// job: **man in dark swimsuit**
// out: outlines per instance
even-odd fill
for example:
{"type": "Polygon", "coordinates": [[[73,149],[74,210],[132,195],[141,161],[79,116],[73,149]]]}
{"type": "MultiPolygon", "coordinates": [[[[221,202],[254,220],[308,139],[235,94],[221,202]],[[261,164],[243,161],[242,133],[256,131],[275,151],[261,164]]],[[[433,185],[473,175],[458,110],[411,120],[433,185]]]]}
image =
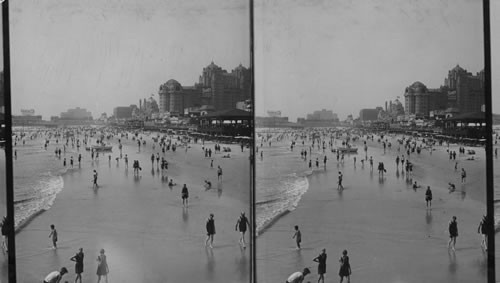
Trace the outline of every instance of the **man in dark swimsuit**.
{"type": "Polygon", "coordinates": [[[184,184],[182,189],[181,194],[182,202],[183,206],[187,206],[188,204],[188,198],[189,196],[188,189],[186,185],[187,184],[184,184]]]}
{"type": "Polygon", "coordinates": [[[458,229],[456,219],[457,219],[456,216],[453,216],[452,219],[449,224],[449,229],[450,239],[448,244],[448,248],[452,247],[451,248],[454,252],[455,250],[456,239],[458,236],[458,229]]]}
{"type": "Polygon", "coordinates": [[[205,244],[205,246],[207,246],[210,240],[210,244],[209,247],[212,248],[214,247],[212,246],[215,233],[215,229],[214,214],[210,214],[210,216],[206,223],[207,237],[205,244]]]}
{"type": "Polygon", "coordinates": [[[240,236],[239,243],[244,247],[242,248],[246,248],[245,243],[245,234],[247,229],[247,225],[250,226],[250,224],[248,220],[245,215],[245,212],[241,212],[240,218],[238,220],[236,224],[235,229],[240,231],[239,232],[241,233],[241,238],[240,236]]]}

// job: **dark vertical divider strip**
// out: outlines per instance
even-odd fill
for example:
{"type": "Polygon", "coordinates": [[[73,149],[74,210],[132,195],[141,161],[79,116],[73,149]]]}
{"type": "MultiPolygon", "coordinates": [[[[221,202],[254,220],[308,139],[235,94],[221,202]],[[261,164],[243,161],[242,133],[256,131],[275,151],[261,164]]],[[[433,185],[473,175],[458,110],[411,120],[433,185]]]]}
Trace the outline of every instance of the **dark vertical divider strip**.
{"type": "Polygon", "coordinates": [[[252,115],[252,119],[251,124],[253,128],[252,133],[252,144],[250,148],[251,176],[250,180],[251,184],[251,189],[250,204],[252,224],[251,243],[251,263],[250,282],[256,282],[256,226],[255,203],[255,157],[255,119],[255,75],[254,52],[254,6],[253,0],[249,0],[249,10],[250,32],[250,57],[251,85],[252,107],[251,111],[252,115]]]}
{"type": "Polygon", "coordinates": [[[9,224],[8,247],[8,265],[9,263],[8,274],[9,282],[16,282],[15,255],[15,242],[14,219],[14,203],[13,180],[12,146],[11,95],[10,57],[9,19],[9,1],[5,0],[2,4],[2,25],[4,66],[5,116],[5,144],[6,166],[6,190],[7,212],[7,219],[9,224]]]}
{"type": "Polygon", "coordinates": [[[486,158],[487,178],[486,182],[487,186],[487,216],[489,221],[490,227],[487,237],[488,237],[488,282],[495,282],[495,240],[494,217],[494,187],[493,176],[494,172],[493,163],[493,151],[492,108],[491,74],[491,57],[490,34],[490,17],[489,0],[483,0],[483,14],[484,36],[484,47],[485,69],[485,103],[486,125],[486,132],[487,136],[486,143],[486,158]]]}

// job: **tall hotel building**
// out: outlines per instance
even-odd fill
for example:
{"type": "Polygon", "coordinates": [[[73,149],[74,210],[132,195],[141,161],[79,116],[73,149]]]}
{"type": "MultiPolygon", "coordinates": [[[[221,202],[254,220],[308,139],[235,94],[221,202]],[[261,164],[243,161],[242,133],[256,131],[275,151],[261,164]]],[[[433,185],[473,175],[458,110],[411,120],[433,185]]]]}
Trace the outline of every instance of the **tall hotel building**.
{"type": "Polygon", "coordinates": [[[199,82],[191,86],[182,86],[178,81],[171,79],[159,87],[159,105],[160,113],[183,114],[185,109],[195,107],[210,106],[217,111],[231,109],[235,108],[237,102],[251,98],[250,87],[250,70],[242,66],[241,64],[229,73],[212,62],[211,64],[204,68],[199,78],[199,82]]]}
{"type": "Polygon", "coordinates": [[[407,87],[404,94],[405,100],[405,114],[413,114],[419,117],[429,117],[430,111],[443,110],[450,108],[455,108],[461,113],[479,112],[484,102],[484,71],[481,71],[474,75],[457,65],[456,67],[449,71],[447,79],[445,77],[444,85],[436,89],[427,88],[424,84],[418,81],[407,87]]]}

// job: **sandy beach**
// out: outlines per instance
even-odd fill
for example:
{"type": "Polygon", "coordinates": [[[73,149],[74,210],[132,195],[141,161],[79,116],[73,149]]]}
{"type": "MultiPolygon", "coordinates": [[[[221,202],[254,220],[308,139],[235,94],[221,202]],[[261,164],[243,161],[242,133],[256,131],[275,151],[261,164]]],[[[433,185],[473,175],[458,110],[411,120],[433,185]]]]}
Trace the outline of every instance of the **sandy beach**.
{"type": "MultiPolygon", "coordinates": [[[[177,185],[171,188],[162,180],[161,169],[151,165],[150,155],[159,151],[158,144],[153,151],[151,138],[142,135],[148,143],[139,150],[135,141],[123,139],[123,155],[128,154],[130,168],[126,168],[123,159],[117,164],[115,159],[119,154],[115,137],[111,163],[106,154],[100,156],[98,161],[90,162],[90,153],[80,148],[85,163],[78,169],[78,163],[64,175],[64,189],[58,194],[53,206],[35,218],[16,235],[17,277],[18,282],[39,282],[50,272],[64,266],[71,272],[63,278],[71,282],[75,279],[74,264],[69,260],[81,246],[85,253],[83,281],[96,280],[97,257],[101,248],[105,249],[110,270],[109,281],[115,282],[248,282],[250,271],[250,238],[247,232],[247,249],[242,249],[238,242],[240,234],[235,231],[235,225],[241,211],[249,213],[250,177],[249,150],[241,151],[239,145],[231,145],[231,158],[221,158],[222,154],[211,155],[215,166],[210,169],[210,159],[204,157],[201,140],[186,151],[180,146],[176,152],[168,151],[164,155],[169,162],[168,179],[173,178],[177,185]],[[206,235],[205,222],[211,212],[215,214],[216,232],[213,251],[204,247],[206,235]],[[49,236],[49,225],[54,223],[59,234],[58,249],[52,251],[49,236]],[[183,208],[181,200],[181,186],[186,183],[190,193],[188,208],[183,208]],[[99,188],[94,192],[91,181],[93,168],[99,172],[99,188]],[[140,160],[142,170],[139,177],[134,176],[132,165],[134,159],[140,160]],[[219,164],[224,171],[222,184],[218,184],[216,169],[219,164]],[[206,178],[214,184],[211,190],[206,191],[203,185],[206,178]]],[[[205,146],[213,148],[214,143],[205,141],[205,146]]]]}
{"type": "MultiPolygon", "coordinates": [[[[360,282],[486,282],[487,258],[480,246],[481,238],[477,231],[478,224],[486,210],[485,202],[485,173],[484,150],[476,147],[476,161],[466,161],[466,156],[456,156],[459,163],[458,172],[454,172],[454,162],[448,160],[446,146],[438,146],[431,156],[428,150],[423,150],[420,155],[412,154],[410,159],[414,165],[413,180],[424,186],[430,185],[433,192],[432,210],[426,210],[424,187],[414,190],[400,170],[396,171],[395,157],[398,152],[394,142],[385,155],[376,137],[374,142],[368,141],[368,156],[374,156],[374,168],[371,174],[368,161],[362,168],[360,160],[364,155],[361,140],[354,144],[361,149],[357,155],[346,155],[344,164],[337,164],[334,154],[328,153],[329,160],[326,171],[320,167],[308,178],[309,188],[300,201],[297,208],[290,213],[284,215],[257,238],[257,282],[284,282],[288,275],[309,266],[313,274],[306,276],[306,281],[316,282],[317,278],[317,264],[312,261],[325,248],[328,255],[325,282],[338,282],[339,259],[343,250],[348,250],[352,269],[351,281],[360,282]],[[449,238],[448,223],[453,215],[457,215],[459,231],[455,252],[449,252],[447,246],[449,238]],[[298,225],[302,233],[302,250],[295,250],[295,242],[292,238],[294,225],[298,225]],[[337,175],[339,170],[343,172],[345,191],[337,192],[337,175]],[[376,167],[379,162],[384,162],[387,173],[380,179],[376,167]],[[467,181],[465,185],[460,185],[460,169],[462,165],[467,171],[467,181]],[[450,194],[447,187],[448,182],[456,183],[457,191],[450,194]],[[357,156],[357,167],[353,163],[353,156],[357,156]]],[[[450,146],[450,150],[456,150],[459,146],[450,146]]],[[[300,145],[296,151],[300,153],[300,145]]]]}

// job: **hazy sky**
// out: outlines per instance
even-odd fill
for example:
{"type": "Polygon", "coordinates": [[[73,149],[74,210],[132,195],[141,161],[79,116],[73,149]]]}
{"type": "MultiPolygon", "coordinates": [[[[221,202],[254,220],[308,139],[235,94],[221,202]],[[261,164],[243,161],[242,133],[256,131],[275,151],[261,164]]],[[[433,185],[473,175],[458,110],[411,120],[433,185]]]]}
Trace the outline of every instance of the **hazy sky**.
{"type": "MultiPolygon", "coordinates": [[[[419,80],[430,88],[436,88],[443,84],[449,70],[458,64],[474,74],[484,68],[482,0],[415,1],[407,0],[372,0],[362,1],[328,0],[272,1],[256,0],[255,15],[256,115],[266,115],[266,110],[280,110],[293,121],[315,110],[324,109],[334,110],[342,120],[349,114],[358,117],[360,108],[373,108],[399,96],[404,104],[404,88],[419,80]]],[[[491,9],[500,8],[497,0],[491,9]]]]}
{"type": "Polygon", "coordinates": [[[87,108],[96,118],[102,113],[112,114],[114,106],[138,105],[138,100],[154,94],[158,100],[158,87],[169,79],[176,79],[183,85],[194,85],[202,71],[213,60],[216,64],[229,71],[239,65],[249,66],[249,14],[248,1],[204,0],[140,0],[91,0],[17,0],[10,2],[11,35],[12,105],[14,114],[19,114],[21,109],[33,109],[45,119],[76,106],[87,108]]]}

